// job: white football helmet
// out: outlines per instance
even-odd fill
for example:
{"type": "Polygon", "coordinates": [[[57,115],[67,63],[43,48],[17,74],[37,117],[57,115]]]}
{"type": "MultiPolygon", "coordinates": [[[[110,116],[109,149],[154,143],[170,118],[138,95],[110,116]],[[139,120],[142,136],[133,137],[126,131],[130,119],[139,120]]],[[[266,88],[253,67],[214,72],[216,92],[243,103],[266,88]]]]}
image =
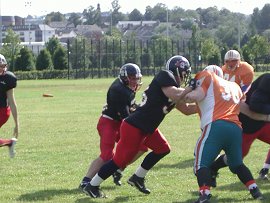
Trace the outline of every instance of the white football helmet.
{"type": "Polygon", "coordinates": [[[240,60],[241,56],[240,58],[240,53],[236,50],[229,50],[225,55],[224,59],[225,63],[226,61],[235,60],[240,60]]]}
{"type": "Polygon", "coordinates": [[[204,71],[206,70],[214,73],[218,76],[222,78],[223,78],[223,72],[221,68],[219,66],[215,65],[210,65],[206,67],[205,66],[204,71]]]}

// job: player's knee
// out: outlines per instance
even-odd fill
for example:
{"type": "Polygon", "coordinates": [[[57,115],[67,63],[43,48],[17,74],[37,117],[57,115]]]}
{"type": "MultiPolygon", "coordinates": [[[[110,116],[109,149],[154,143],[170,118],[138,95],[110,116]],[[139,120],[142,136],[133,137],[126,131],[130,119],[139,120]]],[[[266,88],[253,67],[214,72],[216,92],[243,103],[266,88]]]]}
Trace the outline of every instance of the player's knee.
{"type": "Polygon", "coordinates": [[[243,167],[243,164],[235,166],[229,166],[230,171],[234,174],[237,174],[241,172],[243,167]]]}
{"type": "Polygon", "coordinates": [[[159,154],[164,154],[164,156],[165,156],[170,153],[171,149],[170,145],[167,143],[165,144],[158,149],[153,151],[154,153],[159,154]]]}
{"type": "Polygon", "coordinates": [[[114,155],[112,151],[103,151],[105,152],[101,152],[100,156],[103,161],[105,162],[111,160],[113,156],[114,155]]]}

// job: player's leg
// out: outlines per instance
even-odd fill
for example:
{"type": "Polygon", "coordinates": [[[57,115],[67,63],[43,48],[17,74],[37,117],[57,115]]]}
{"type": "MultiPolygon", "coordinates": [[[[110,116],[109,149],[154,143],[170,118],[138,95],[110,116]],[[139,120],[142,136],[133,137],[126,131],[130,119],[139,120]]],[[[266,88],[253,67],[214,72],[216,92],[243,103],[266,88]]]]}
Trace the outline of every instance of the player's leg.
{"type": "MultiPolygon", "coordinates": [[[[138,153],[137,153],[130,163],[128,163],[128,165],[133,163],[134,162],[146,152],[148,151],[148,147],[147,146],[146,147],[144,143],[140,143],[142,144],[140,145],[138,153]]],[[[121,184],[121,179],[123,175],[122,174],[124,170],[124,168],[120,169],[118,169],[113,175],[113,180],[116,185],[120,186],[121,184]]]]}
{"type": "Polygon", "coordinates": [[[94,198],[97,198],[104,197],[104,195],[100,190],[99,188],[100,184],[113,174],[116,171],[121,168],[125,168],[134,158],[138,152],[141,143],[144,138],[144,134],[138,129],[130,125],[124,121],[123,120],[120,130],[121,137],[116,147],[115,153],[112,160],[111,160],[102,166],[98,172],[92,179],[88,185],[84,188],[84,192],[90,196],[94,198]]]}
{"type": "MultiPolygon", "coordinates": [[[[0,139],[0,147],[4,147],[5,146],[9,147],[9,154],[12,159],[15,155],[15,145],[17,141],[16,137],[11,139],[0,139]]],[[[0,108],[0,128],[8,121],[10,114],[10,107],[5,107],[7,108],[0,108]]]]}
{"type": "Polygon", "coordinates": [[[144,142],[144,145],[148,147],[148,148],[152,150],[150,153],[148,153],[141,164],[137,169],[135,173],[129,178],[128,183],[133,186],[134,186],[141,192],[145,194],[150,194],[150,190],[145,186],[145,178],[149,170],[155,165],[165,156],[170,153],[170,146],[168,142],[161,132],[157,129],[156,129],[154,133],[150,135],[147,136],[144,142]]]}
{"type": "Polygon", "coordinates": [[[80,189],[83,189],[91,180],[101,167],[113,157],[113,152],[117,135],[119,134],[120,122],[119,122],[105,118],[101,116],[97,125],[97,129],[100,137],[100,154],[97,158],[92,161],[85,176],[82,180],[79,186],[80,189]]]}
{"type": "MultiPolygon", "coordinates": [[[[218,157],[215,161],[211,166],[212,184],[211,186],[214,187],[216,187],[216,180],[218,173],[219,169],[223,168],[227,166],[228,166],[227,160],[227,156],[224,154],[223,154],[219,156],[218,157]]],[[[243,134],[242,147],[242,154],[243,158],[247,155],[252,144],[258,135],[257,133],[253,134],[243,134]]]]}
{"type": "MultiPolygon", "coordinates": [[[[268,153],[262,168],[259,173],[259,178],[263,180],[268,180],[268,176],[270,165],[270,148],[268,152],[268,153]]],[[[258,137],[258,139],[268,144],[270,144],[270,123],[266,123],[262,128],[258,137]]]]}
{"type": "Polygon", "coordinates": [[[211,195],[210,187],[212,182],[211,177],[211,172],[210,167],[213,162],[222,149],[222,139],[218,136],[220,135],[218,122],[213,122],[206,126],[203,130],[200,137],[199,137],[197,142],[196,145],[194,153],[195,155],[194,172],[196,175],[199,188],[199,198],[197,202],[205,201],[206,203],[210,199],[211,195]]]}
{"type": "Polygon", "coordinates": [[[227,136],[229,141],[224,149],[225,153],[226,153],[229,167],[232,173],[237,174],[237,175],[240,180],[246,187],[250,192],[253,198],[256,199],[263,199],[263,197],[252,175],[250,171],[243,162],[242,155],[242,148],[241,150],[242,142],[242,130],[236,125],[231,125],[229,129],[230,131],[227,136]]]}

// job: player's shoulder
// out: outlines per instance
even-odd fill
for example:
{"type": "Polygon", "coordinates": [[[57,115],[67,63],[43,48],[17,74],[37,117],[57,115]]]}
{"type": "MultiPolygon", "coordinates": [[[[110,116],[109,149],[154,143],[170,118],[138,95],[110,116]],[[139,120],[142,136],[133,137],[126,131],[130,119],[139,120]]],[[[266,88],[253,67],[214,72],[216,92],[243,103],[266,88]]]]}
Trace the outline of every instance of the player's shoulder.
{"type": "Polygon", "coordinates": [[[129,88],[124,84],[123,84],[119,78],[118,78],[116,79],[115,79],[110,88],[110,91],[120,94],[129,94],[133,91],[129,88]]]}
{"type": "Polygon", "coordinates": [[[178,86],[178,85],[172,72],[168,70],[162,70],[155,76],[154,81],[156,81],[161,86],[178,86]]]}
{"type": "Polygon", "coordinates": [[[195,75],[196,80],[197,79],[199,79],[207,77],[212,77],[212,73],[208,71],[201,71],[199,72],[195,75]]]}
{"type": "Polygon", "coordinates": [[[14,73],[9,71],[6,71],[5,73],[5,77],[13,79],[17,79],[14,73]]]}
{"type": "Polygon", "coordinates": [[[240,66],[240,68],[246,72],[248,73],[252,72],[253,74],[254,70],[253,66],[246,62],[242,61],[240,63],[241,68],[240,66]]]}

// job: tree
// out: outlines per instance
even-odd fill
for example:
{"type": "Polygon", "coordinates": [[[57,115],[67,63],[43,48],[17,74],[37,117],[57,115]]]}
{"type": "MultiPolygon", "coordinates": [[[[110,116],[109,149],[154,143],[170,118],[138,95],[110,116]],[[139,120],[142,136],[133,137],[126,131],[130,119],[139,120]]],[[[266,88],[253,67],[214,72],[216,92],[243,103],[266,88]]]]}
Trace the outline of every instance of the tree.
{"type": "Polygon", "coordinates": [[[95,16],[96,12],[94,7],[93,6],[89,6],[88,9],[84,9],[83,14],[83,15],[86,20],[86,21],[83,23],[87,25],[91,25],[95,24],[95,16]]]}
{"type": "Polygon", "coordinates": [[[134,9],[128,16],[129,20],[132,21],[141,21],[143,18],[143,16],[138,9],[134,9]]]}
{"type": "Polygon", "coordinates": [[[9,28],[7,31],[6,37],[5,38],[3,42],[4,43],[2,49],[1,48],[1,52],[6,58],[6,59],[9,63],[9,68],[11,71],[15,71],[15,63],[16,59],[19,55],[19,52],[22,47],[20,44],[21,40],[20,42],[19,34],[18,36],[13,30],[9,28]]]}
{"type": "Polygon", "coordinates": [[[153,19],[153,9],[149,6],[147,6],[145,12],[144,16],[144,20],[145,20],[149,21],[153,19]]]}
{"type": "Polygon", "coordinates": [[[45,20],[46,24],[49,24],[51,22],[60,22],[65,21],[65,17],[62,13],[58,12],[52,12],[48,14],[47,13],[45,20]]]}
{"type": "Polygon", "coordinates": [[[168,9],[165,4],[159,3],[157,4],[153,7],[152,13],[153,15],[153,19],[151,20],[156,20],[162,22],[166,22],[167,20],[167,13],[168,9]]]}
{"type": "Polygon", "coordinates": [[[42,50],[41,50],[37,58],[36,63],[36,69],[39,70],[43,70],[47,69],[49,70],[53,69],[53,65],[50,53],[46,48],[42,50]]]}
{"type": "Polygon", "coordinates": [[[221,63],[221,56],[219,47],[216,44],[213,38],[209,38],[211,39],[206,39],[202,41],[201,53],[203,61],[204,62],[207,64],[212,65],[218,65],[218,67],[221,63]]]}
{"type": "Polygon", "coordinates": [[[76,26],[82,24],[82,22],[81,18],[78,14],[74,13],[71,13],[71,14],[68,20],[69,22],[74,24],[75,27],[78,27],[76,26]]]}
{"type": "Polygon", "coordinates": [[[54,55],[53,56],[53,61],[54,69],[61,70],[67,69],[68,67],[66,52],[62,46],[59,46],[55,51],[54,55]]]}
{"type": "Polygon", "coordinates": [[[15,65],[15,70],[27,71],[34,70],[35,68],[33,54],[29,48],[25,47],[23,47],[20,51],[20,55],[17,57],[15,65]]]}
{"type": "Polygon", "coordinates": [[[266,38],[262,36],[258,35],[252,36],[248,43],[244,46],[244,50],[245,54],[250,58],[248,59],[254,59],[255,64],[257,64],[260,62],[264,63],[264,60],[265,56],[269,55],[270,50],[270,46],[266,38]]]}
{"type": "Polygon", "coordinates": [[[112,24],[115,25],[120,21],[121,21],[126,17],[119,11],[121,7],[119,4],[118,0],[113,0],[111,4],[112,6],[112,24]]]}
{"type": "Polygon", "coordinates": [[[51,56],[53,57],[55,50],[60,46],[61,46],[59,39],[55,37],[51,38],[50,38],[48,42],[47,41],[45,45],[48,51],[49,51],[51,56]]]}

